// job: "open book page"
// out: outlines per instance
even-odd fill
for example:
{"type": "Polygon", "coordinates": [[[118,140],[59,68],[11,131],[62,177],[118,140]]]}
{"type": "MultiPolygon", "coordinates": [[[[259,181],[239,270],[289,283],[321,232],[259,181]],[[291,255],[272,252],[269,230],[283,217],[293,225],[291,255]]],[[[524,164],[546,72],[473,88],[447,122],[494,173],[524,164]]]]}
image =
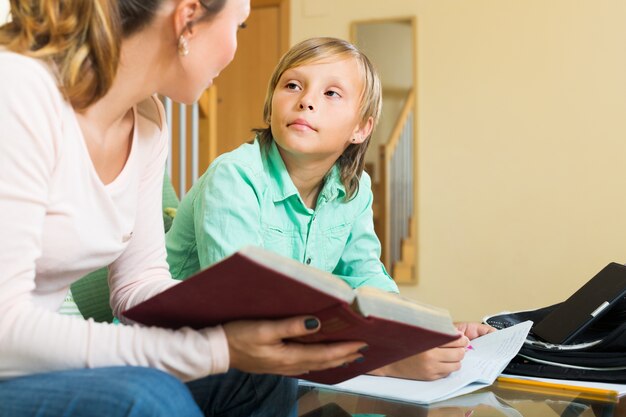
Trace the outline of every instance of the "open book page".
{"type": "Polygon", "coordinates": [[[528,321],[472,340],[473,350],[468,350],[463,360],[461,369],[442,379],[434,381],[416,381],[396,378],[369,376],[360,376],[332,386],[325,386],[331,389],[420,404],[429,404],[472,392],[492,384],[508,363],[519,351],[533,323],[528,321]]]}
{"type": "Polygon", "coordinates": [[[329,273],[303,264],[290,258],[285,257],[264,249],[254,246],[246,246],[238,252],[257,263],[286,275],[294,280],[305,284],[327,294],[330,294],[349,303],[353,302],[355,295],[354,290],[346,283],[341,279],[329,273]]]}
{"type": "Polygon", "coordinates": [[[357,307],[363,316],[373,316],[406,323],[419,327],[441,333],[444,333],[453,335],[457,334],[450,315],[447,310],[441,308],[420,303],[405,298],[397,294],[391,293],[372,287],[363,286],[355,290],[357,294],[357,307]]]}

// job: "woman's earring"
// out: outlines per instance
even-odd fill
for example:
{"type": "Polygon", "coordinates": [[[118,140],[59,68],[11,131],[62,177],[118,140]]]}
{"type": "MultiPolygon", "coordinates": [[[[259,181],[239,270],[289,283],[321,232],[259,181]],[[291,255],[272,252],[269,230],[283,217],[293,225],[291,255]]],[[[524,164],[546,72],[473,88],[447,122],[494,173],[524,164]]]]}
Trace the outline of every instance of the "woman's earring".
{"type": "Polygon", "coordinates": [[[187,39],[182,34],[179,38],[178,43],[178,52],[180,56],[186,56],[189,54],[188,43],[187,39]]]}

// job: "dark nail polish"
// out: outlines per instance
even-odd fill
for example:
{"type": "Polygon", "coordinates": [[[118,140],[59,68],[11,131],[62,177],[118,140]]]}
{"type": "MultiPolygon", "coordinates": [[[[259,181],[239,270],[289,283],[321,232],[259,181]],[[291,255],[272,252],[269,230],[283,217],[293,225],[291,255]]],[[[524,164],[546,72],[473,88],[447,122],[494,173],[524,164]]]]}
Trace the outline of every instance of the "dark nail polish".
{"type": "Polygon", "coordinates": [[[318,328],[320,324],[318,320],[314,318],[309,318],[305,320],[305,328],[308,330],[312,330],[318,328]]]}
{"type": "Polygon", "coordinates": [[[365,361],[365,357],[361,357],[357,358],[354,362],[359,363],[361,363],[365,361]]]}
{"type": "Polygon", "coordinates": [[[364,353],[368,351],[369,350],[369,346],[365,345],[367,346],[364,346],[358,350],[360,353],[364,353]]]}

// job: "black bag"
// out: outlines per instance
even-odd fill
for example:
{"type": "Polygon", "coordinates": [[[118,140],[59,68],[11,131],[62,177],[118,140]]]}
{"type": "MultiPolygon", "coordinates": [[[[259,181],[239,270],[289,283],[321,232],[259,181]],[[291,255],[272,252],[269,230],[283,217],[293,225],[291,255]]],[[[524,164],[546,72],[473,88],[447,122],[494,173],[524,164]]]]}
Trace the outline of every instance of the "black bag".
{"type": "MultiPolygon", "coordinates": [[[[583,380],[614,383],[626,383],[626,296],[617,302],[602,316],[569,343],[560,345],[543,342],[533,335],[532,329],[519,353],[507,366],[503,373],[537,377],[576,380],[583,380]]],[[[510,313],[503,313],[486,318],[484,322],[500,330],[527,320],[537,323],[559,304],[535,310],[510,313]]]]}

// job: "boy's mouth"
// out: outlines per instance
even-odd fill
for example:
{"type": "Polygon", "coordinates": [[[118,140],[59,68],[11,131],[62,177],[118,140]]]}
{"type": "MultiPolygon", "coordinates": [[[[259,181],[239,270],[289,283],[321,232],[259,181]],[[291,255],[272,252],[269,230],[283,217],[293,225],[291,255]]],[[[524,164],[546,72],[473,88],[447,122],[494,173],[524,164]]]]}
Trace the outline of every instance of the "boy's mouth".
{"type": "Polygon", "coordinates": [[[287,124],[287,127],[293,127],[299,130],[310,130],[317,131],[317,129],[313,128],[305,119],[299,118],[293,121],[292,121],[287,124]]]}

